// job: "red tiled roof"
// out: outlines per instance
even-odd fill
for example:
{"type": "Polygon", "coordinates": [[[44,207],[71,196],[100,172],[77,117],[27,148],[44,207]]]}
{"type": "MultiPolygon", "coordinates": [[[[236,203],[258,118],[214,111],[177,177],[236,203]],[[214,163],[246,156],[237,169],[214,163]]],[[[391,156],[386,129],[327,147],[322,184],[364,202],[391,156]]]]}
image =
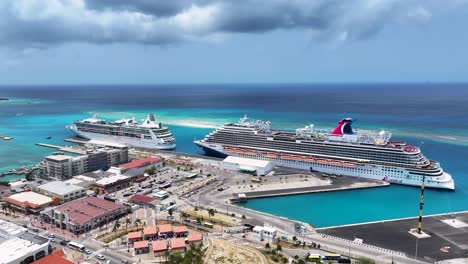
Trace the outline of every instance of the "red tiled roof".
{"type": "Polygon", "coordinates": [[[173,232],[176,233],[183,233],[188,232],[188,228],[185,226],[174,226],[173,228],[173,232]]]}
{"type": "Polygon", "coordinates": [[[65,254],[63,250],[62,248],[62,250],[58,250],[49,255],[42,258],[34,262],[31,263],[36,264],[52,264],[50,263],[57,264],[73,264],[75,263],[64,258],[65,254]]]}
{"type": "Polygon", "coordinates": [[[158,228],[160,233],[164,233],[171,232],[172,230],[172,225],[170,224],[165,224],[163,225],[159,225],[158,228]]]}
{"type": "Polygon", "coordinates": [[[105,200],[95,197],[89,197],[80,199],[69,202],[59,206],[53,210],[58,211],[68,215],[69,221],[76,224],[83,224],[88,222],[95,218],[99,217],[107,213],[123,208],[124,206],[105,200]]]}
{"type": "Polygon", "coordinates": [[[129,240],[140,238],[142,237],[142,235],[141,231],[135,231],[137,232],[132,232],[128,233],[127,238],[129,240]]]}
{"type": "Polygon", "coordinates": [[[188,242],[192,242],[201,241],[202,239],[202,235],[200,233],[196,232],[190,232],[188,236],[187,237],[188,242]]]}
{"type": "Polygon", "coordinates": [[[122,164],[119,167],[128,169],[139,168],[154,164],[161,162],[161,158],[157,158],[149,157],[142,159],[133,161],[128,163],[122,164]]]}
{"type": "Polygon", "coordinates": [[[149,242],[145,240],[143,241],[141,241],[135,242],[133,248],[136,249],[146,248],[149,247],[149,242]]]}
{"type": "Polygon", "coordinates": [[[138,194],[135,195],[130,198],[131,203],[132,202],[143,203],[150,203],[156,199],[154,198],[149,196],[138,194]]]}
{"type": "Polygon", "coordinates": [[[157,227],[155,226],[146,226],[145,228],[144,226],[143,234],[146,235],[152,236],[153,235],[157,235],[157,227]]]}
{"type": "Polygon", "coordinates": [[[171,238],[170,240],[171,248],[174,249],[178,249],[185,248],[185,242],[184,238],[171,238]]]}
{"type": "Polygon", "coordinates": [[[166,240],[157,240],[152,242],[152,246],[153,252],[157,252],[166,251],[167,249],[167,244],[166,240]]]}

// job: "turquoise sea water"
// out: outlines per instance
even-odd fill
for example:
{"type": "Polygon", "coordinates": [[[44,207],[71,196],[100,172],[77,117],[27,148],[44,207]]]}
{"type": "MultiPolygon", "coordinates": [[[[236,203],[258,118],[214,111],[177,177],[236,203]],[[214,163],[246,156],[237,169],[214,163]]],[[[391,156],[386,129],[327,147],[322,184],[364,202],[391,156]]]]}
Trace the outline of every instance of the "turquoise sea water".
{"type": "MultiPolygon", "coordinates": [[[[67,145],[62,139],[72,136],[64,127],[72,122],[98,112],[100,117],[112,119],[129,118],[143,119],[147,113],[155,113],[160,120],[168,125],[177,139],[177,151],[189,153],[203,154],[191,141],[203,137],[218,125],[236,120],[246,113],[256,119],[270,120],[274,128],[293,129],[313,123],[316,127],[333,128],[340,117],[351,116],[358,119],[355,128],[363,130],[391,130],[396,138],[403,139],[414,145],[422,145],[423,153],[432,159],[440,161],[444,169],[454,176],[457,188],[455,192],[426,190],[425,214],[468,210],[468,121],[465,116],[468,111],[468,85],[375,85],[371,86],[339,85],[335,86],[305,85],[222,85],[217,86],[186,86],[130,87],[126,86],[88,87],[0,87],[0,97],[8,97],[13,100],[0,103],[0,134],[15,137],[12,141],[0,141],[0,173],[24,165],[30,166],[38,163],[42,158],[56,150],[33,145],[38,142],[67,145]],[[44,138],[52,136],[50,140],[44,138]]],[[[403,186],[392,186],[383,188],[249,200],[246,207],[308,222],[316,226],[328,226],[411,216],[417,216],[420,191],[416,188],[403,186]]],[[[12,180],[22,176],[7,176],[0,180],[12,180]]]]}

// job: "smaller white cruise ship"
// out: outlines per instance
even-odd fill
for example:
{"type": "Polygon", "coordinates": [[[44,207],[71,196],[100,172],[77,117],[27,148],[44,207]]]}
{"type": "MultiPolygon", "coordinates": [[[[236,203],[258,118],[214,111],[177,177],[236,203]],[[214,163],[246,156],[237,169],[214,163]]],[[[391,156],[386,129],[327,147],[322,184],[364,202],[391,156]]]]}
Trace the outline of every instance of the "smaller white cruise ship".
{"type": "Polygon", "coordinates": [[[96,116],[82,120],[73,122],[73,124],[66,127],[80,137],[90,139],[104,140],[123,143],[135,147],[151,149],[162,149],[167,150],[174,149],[176,146],[174,137],[167,127],[159,122],[156,122],[153,114],[149,114],[146,120],[139,124],[134,118],[130,119],[122,119],[111,122],[97,118],[96,116]]]}

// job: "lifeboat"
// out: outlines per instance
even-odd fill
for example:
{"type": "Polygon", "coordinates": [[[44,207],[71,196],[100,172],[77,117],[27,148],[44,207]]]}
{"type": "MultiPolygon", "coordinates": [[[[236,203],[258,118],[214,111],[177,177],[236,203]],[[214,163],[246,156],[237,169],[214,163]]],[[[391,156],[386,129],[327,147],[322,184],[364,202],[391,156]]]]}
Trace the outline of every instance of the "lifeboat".
{"type": "Polygon", "coordinates": [[[304,159],[300,156],[293,156],[292,158],[294,159],[292,160],[296,160],[301,161],[304,159]]]}
{"type": "Polygon", "coordinates": [[[328,161],[326,160],[317,160],[318,163],[327,164],[328,164],[328,161]]]}
{"type": "Polygon", "coordinates": [[[235,149],[231,148],[228,147],[224,149],[227,150],[225,151],[231,152],[235,149]]]}
{"type": "Polygon", "coordinates": [[[344,165],[350,167],[354,167],[357,165],[355,163],[347,162],[342,165],[344,165]]]}
{"type": "Polygon", "coordinates": [[[254,155],[255,153],[256,152],[251,150],[247,150],[246,149],[245,154],[250,155],[254,155]]]}
{"type": "Polygon", "coordinates": [[[331,161],[330,164],[335,165],[340,165],[343,164],[339,161],[331,161]]]}
{"type": "Polygon", "coordinates": [[[235,152],[242,154],[244,153],[244,150],[240,149],[236,149],[238,150],[235,150],[235,152]]]}
{"type": "Polygon", "coordinates": [[[305,157],[304,160],[308,162],[313,162],[316,160],[314,158],[310,157],[305,157]]]}
{"type": "Polygon", "coordinates": [[[278,157],[278,154],[274,153],[267,153],[267,157],[271,157],[275,158],[278,157]]]}

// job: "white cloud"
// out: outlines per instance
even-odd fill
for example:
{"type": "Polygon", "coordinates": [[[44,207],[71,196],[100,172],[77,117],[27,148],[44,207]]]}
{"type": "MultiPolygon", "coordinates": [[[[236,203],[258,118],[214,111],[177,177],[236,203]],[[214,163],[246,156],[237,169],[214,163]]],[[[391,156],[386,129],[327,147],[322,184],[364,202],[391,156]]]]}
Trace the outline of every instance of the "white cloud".
{"type": "MultiPolygon", "coordinates": [[[[331,35],[334,39],[349,40],[357,40],[371,37],[396,18],[405,17],[425,23],[431,19],[432,13],[424,0],[251,0],[91,0],[16,0],[0,2],[0,47],[44,48],[64,43],[79,42],[100,44],[111,43],[137,43],[155,45],[164,45],[189,41],[219,41],[233,33],[259,33],[282,29],[305,29],[324,39],[331,35]]],[[[461,0],[449,0],[458,6],[461,0]]],[[[430,1],[429,7],[436,5],[430,1]]]]}

